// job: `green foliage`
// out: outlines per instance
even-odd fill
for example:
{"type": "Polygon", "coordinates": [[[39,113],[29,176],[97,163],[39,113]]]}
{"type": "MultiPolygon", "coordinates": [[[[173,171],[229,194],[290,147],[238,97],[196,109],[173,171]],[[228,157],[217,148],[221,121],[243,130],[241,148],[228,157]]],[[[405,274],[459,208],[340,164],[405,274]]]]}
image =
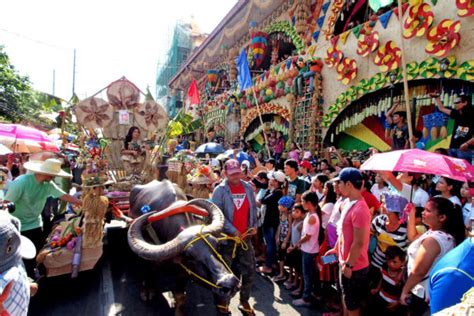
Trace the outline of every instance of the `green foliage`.
{"type": "Polygon", "coordinates": [[[9,58],[4,49],[3,46],[0,46],[0,116],[4,117],[7,120],[14,122],[20,121],[28,117],[33,112],[30,106],[33,100],[33,91],[28,77],[19,74],[10,62],[9,58]]]}

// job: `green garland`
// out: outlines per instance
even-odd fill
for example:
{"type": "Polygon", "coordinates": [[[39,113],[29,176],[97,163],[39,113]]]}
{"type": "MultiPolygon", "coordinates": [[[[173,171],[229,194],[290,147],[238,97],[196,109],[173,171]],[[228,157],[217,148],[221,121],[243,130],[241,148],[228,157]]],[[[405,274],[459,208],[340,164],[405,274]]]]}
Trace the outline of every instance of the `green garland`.
{"type": "Polygon", "coordinates": [[[287,20],[283,21],[276,22],[268,26],[265,30],[265,32],[269,34],[271,33],[280,32],[285,34],[289,37],[299,53],[304,50],[305,46],[303,41],[296,31],[296,30],[287,20]]]}

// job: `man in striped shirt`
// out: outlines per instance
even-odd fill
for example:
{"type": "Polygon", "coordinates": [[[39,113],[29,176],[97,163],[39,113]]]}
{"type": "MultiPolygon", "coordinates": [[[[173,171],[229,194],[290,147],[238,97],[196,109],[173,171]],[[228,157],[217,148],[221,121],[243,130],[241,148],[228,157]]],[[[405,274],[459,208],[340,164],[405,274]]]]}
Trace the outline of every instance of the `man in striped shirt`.
{"type": "Polygon", "coordinates": [[[374,252],[371,256],[369,274],[369,278],[372,284],[378,284],[381,277],[381,273],[380,270],[386,261],[385,252],[389,246],[397,246],[403,250],[406,251],[408,245],[407,236],[407,227],[405,222],[400,223],[400,215],[408,202],[404,197],[398,195],[384,194],[384,205],[383,209],[386,210],[386,214],[382,214],[375,217],[372,222],[371,227],[372,236],[377,239],[377,245],[374,252]]]}

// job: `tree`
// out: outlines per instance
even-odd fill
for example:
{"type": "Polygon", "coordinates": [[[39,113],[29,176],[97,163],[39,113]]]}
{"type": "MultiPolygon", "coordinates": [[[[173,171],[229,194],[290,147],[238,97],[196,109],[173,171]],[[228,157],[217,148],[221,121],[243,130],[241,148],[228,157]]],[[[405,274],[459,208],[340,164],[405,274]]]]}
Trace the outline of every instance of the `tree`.
{"type": "Polygon", "coordinates": [[[5,51],[3,46],[0,46],[0,115],[7,120],[14,122],[18,122],[25,119],[32,118],[33,120],[35,112],[32,107],[34,100],[32,86],[27,76],[23,76],[19,74],[11,63],[9,58],[5,51]]]}

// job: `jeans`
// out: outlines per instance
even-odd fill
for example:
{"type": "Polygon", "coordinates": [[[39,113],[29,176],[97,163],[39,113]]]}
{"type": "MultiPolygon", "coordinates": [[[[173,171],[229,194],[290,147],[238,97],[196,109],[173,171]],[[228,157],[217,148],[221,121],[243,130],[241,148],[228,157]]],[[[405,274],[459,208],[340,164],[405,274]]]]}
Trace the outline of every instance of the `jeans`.
{"type": "Polygon", "coordinates": [[[311,297],[312,291],[314,287],[315,265],[315,259],[319,253],[307,253],[302,250],[302,268],[304,283],[303,298],[305,301],[309,301],[311,297]]]}
{"type": "Polygon", "coordinates": [[[454,148],[450,148],[449,151],[448,150],[450,156],[467,160],[470,163],[472,163],[473,157],[473,151],[468,149],[469,150],[464,151],[454,148]]]}
{"type": "Polygon", "coordinates": [[[265,265],[268,267],[272,267],[272,266],[276,261],[276,242],[275,238],[276,232],[276,228],[274,227],[269,227],[263,226],[263,234],[266,247],[266,258],[265,265]]]}

